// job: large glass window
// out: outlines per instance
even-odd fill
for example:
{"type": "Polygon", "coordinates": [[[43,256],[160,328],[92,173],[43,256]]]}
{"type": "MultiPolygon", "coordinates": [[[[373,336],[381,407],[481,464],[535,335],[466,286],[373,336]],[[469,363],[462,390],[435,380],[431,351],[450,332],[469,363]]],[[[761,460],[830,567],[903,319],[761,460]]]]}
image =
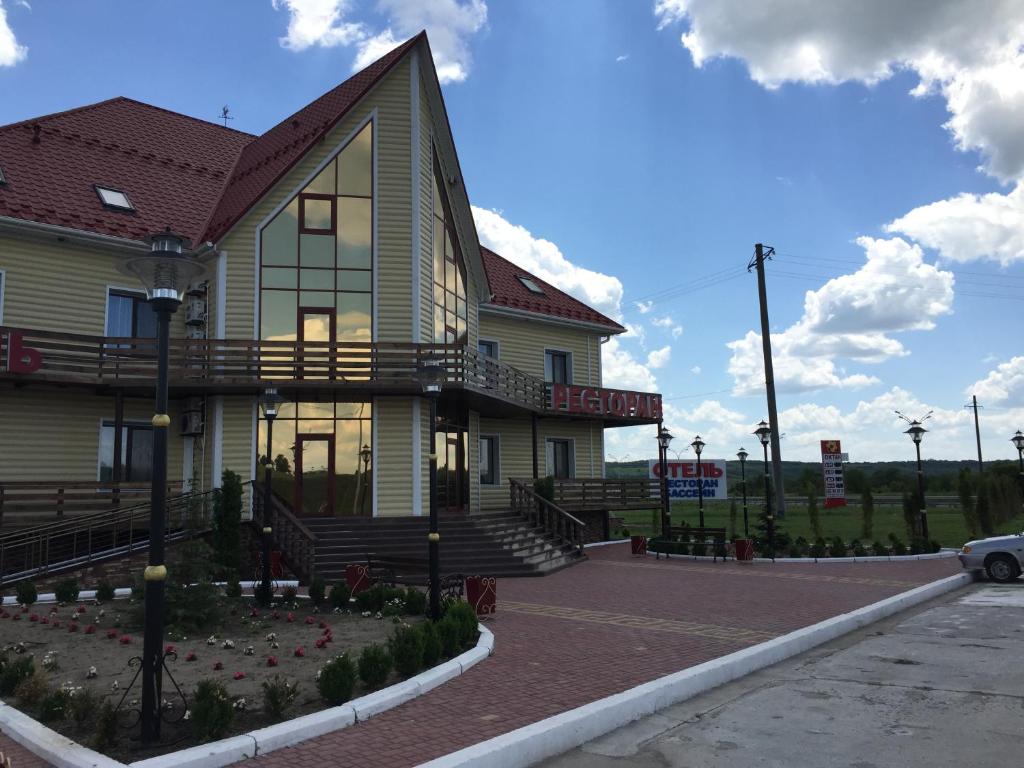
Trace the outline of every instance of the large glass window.
{"type": "Polygon", "coordinates": [[[433,253],[434,333],[434,343],[465,344],[467,337],[466,269],[452,220],[450,204],[444,191],[439,165],[435,155],[434,162],[433,207],[433,231],[432,235],[433,253]]]}
{"type": "MultiPolygon", "coordinates": [[[[151,478],[153,455],[153,433],[152,426],[148,424],[122,424],[121,461],[122,467],[121,480],[127,482],[148,482],[151,478]]],[[[104,420],[101,425],[99,448],[99,482],[109,482],[113,481],[115,428],[114,421],[104,420]]]]}
{"type": "Polygon", "coordinates": [[[573,443],[570,439],[548,438],[545,445],[546,455],[547,474],[557,478],[572,478],[574,474],[574,456],[573,443]]]}
{"type": "Polygon", "coordinates": [[[547,381],[562,384],[571,384],[571,371],[570,356],[568,352],[553,350],[545,350],[545,377],[547,381]]]}
{"type": "Polygon", "coordinates": [[[157,332],[156,316],[144,294],[124,291],[110,290],[107,297],[107,306],[105,335],[113,337],[142,338],[156,338],[157,332]]]}
{"type": "Polygon", "coordinates": [[[479,436],[479,456],[480,484],[485,485],[497,485],[500,481],[498,465],[498,436],[479,436]]]}

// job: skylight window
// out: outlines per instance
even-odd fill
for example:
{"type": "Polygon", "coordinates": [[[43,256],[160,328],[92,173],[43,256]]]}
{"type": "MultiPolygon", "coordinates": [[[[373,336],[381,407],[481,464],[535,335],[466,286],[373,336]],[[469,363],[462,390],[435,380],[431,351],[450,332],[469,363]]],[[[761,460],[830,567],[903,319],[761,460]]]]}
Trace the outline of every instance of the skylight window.
{"type": "Polygon", "coordinates": [[[532,293],[540,295],[544,295],[544,291],[537,285],[535,281],[530,278],[523,276],[518,276],[518,278],[523,285],[532,293]]]}
{"type": "Polygon", "coordinates": [[[104,206],[120,210],[132,211],[136,209],[128,197],[126,192],[97,185],[95,188],[104,206]]]}

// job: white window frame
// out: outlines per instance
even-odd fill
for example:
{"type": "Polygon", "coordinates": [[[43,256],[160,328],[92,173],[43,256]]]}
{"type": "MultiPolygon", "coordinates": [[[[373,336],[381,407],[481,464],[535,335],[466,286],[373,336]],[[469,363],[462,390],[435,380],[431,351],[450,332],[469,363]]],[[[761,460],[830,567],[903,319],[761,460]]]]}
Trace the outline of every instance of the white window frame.
{"type": "MultiPolygon", "coordinates": [[[[96,474],[97,482],[101,482],[102,460],[100,453],[102,446],[102,433],[104,428],[109,426],[113,431],[116,427],[116,419],[112,417],[101,417],[97,434],[97,453],[96,474]]],[[[124,419],[121,426],[124,430],[130,427],[140,427],[153,429],[151,422],[137,419],[124,419]]],[[[122,447],[127,445],[122,441],[122,447]]]]}
{"type": "Polygon", "coordinates": [[[126,212],[133,212],[137,210],[128,193],[124,190],[99,184],[94,184],[94,188],[103,206],[108,209],[126,212]],[[122,196],[128,205],[124,206],[108,202],[104,197],[104,192],[116,193],[122,196]]]}
{"type": "Polygon", "coordinates": [[[497,339],[478,338],[478,351],[479,349],[479,345],[484,343],[494,345],[495,355],[488,359],[496,360],[500,360],[501,351],[500,350],[500,343],[497,339]]]}
{"type": "Polygon", "coordinates": [[[554,435],[546,435],[544,438],[545,454],[545,464],[546,476],[554,476],[553,467],[548,466],[547,446],[549,442],[557,441],[569,443],[569,479],[575,479],[577,466],[576,455],[576,441],[573,437],[554,435]]]}
{"type": "Polygon", "coordinates": [[[568,350],[555,348],[544,348],[544,374],[546,382],[553,382],[553,377],[551,367],[548,360],[548,353],[565,354],[567,363],[567,385],[573,385],[573,370],[574,364],[572,352],[568,350]]]}
{"type": "Polygon", "coordinates": [[[501,472],[501,440],[499,434],[487,433],[482,433],[478,435],[478,455],[479,453],[479,441],[485,439],[490,439],[494,441],[495,446],[493,459],[494,469],[493,473],[494,479],[494,483],[487,483],[480,479],[480,486],[486,488],[502,487],[501,472]]]}

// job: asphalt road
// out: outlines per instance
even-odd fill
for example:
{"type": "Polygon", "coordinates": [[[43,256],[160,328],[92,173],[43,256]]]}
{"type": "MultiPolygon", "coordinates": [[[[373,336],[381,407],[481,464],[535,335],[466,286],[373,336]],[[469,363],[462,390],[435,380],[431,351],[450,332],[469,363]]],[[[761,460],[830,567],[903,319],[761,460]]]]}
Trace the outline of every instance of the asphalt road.
{"type": "Polygon", "coordinates": [[[1024,765],[1024,579],[1006,587],[980,583],[864,629],[819,648],[631,724],[541,765],[549,768],[734,768],[738,766],[860,768],[973,768],[1024,765]]]}

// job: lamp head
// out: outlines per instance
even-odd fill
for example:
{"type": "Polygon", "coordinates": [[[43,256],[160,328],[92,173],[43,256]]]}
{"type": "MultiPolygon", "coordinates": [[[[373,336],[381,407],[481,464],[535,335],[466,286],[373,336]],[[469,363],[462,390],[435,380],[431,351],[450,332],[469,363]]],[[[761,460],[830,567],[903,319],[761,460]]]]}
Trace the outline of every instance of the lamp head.
{"type": "Polygon", "coordinates": [[[699,434],[690,445],[690,446],[694,451],[699,458],[705,445],[705,442],[701,440],[699,434]]]}
{"type": "Polygon", "coordinates": [[[425,394],[432,396],[436,396],[440,394],[445,374],[444,360],[439,357],[431,355],[422,358],[417,371],[417,377],[425,394]]]}
{"type": "Polygon", "coordinates": [[[660,447],[664,449],[668,448],[673,436],[667,428],[662,427],[658,432],[657,439],[660,447]]]}
{"type": "Polygon", "coordinates": [[[150,245],[149,253],[131,258],[119,265],[120,271],[138,279],[145,289],[148,300],[163,299],[180,303],[188,285],[198,281],[205,275],[206,269],[203,263],[186,253],[190,244],[188,240],[167,228],[164,232],[154,234],[144,238],[150,245]]]}
{"type": "Polygon", "coordinates": [[[366,444],[364,444],[361,449],[359,453],[360,457],[365,465],[368,465],[371,459],[372,455],[372,451],[370,447],[366,444]]]}
{"type": "Polygon", "coordinates": [[[749,455],[742,446],[737,453],[737,456],[741,463],[745,461],[749,455]]]}
{"type": "Polygon", "coordinates": [[[915,444],[920,444],[924,434],[928,431],[921,426],[920,422],[915,420],[910,422],[910,426],[909,429],[905,430],[905,434],[909,435],[915,444]]]}
{"type": "Polygon", "coordinates": [[[278,393],[276,388],[271,387],[264,390],[260,397],[259,401],[260,407],[265,419],[272,421],[278,414],[280,404],[286,399],[278,393]]]}
{"type": "Polygon", "coordinates": [[[1011,439],[1015,446],[1019,451],[1024,450],[1024,434],[1018,429],[1015,434],[1011,439]]]}
{"type": "Polygon", "coordinates": [[[768,424],[763,420],[759,422],[758,427],[753,434],[757,436],[763,446],[767,446],[769,444],[771,435],[771,430],[768,424]]]}

